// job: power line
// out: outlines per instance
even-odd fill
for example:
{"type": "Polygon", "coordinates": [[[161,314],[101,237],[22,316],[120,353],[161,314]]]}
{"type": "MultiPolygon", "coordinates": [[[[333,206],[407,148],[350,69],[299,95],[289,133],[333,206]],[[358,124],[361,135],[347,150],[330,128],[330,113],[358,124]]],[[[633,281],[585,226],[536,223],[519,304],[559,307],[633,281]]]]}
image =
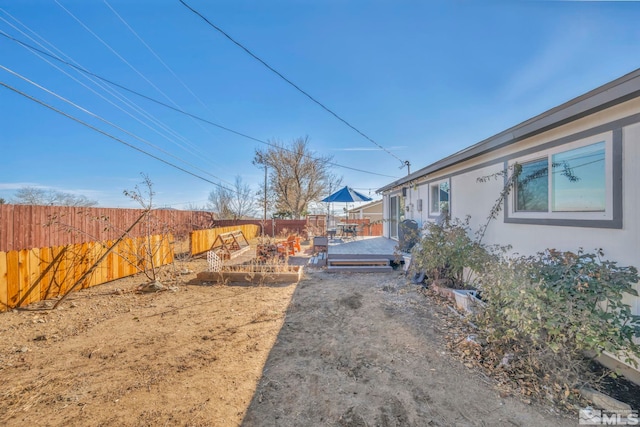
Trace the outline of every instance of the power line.
{"type": "MultiPolygon", "coordinates": [[[[162,130],[162,132],[124,108],[109,99],[45,58],[42,55],[46,55],[53,59],[55,58],[46,52],[38,49],[33,49],[25,44],[20,45],[27,49],[31,49],[32,53],[39,58],[87,89],[132,118],[155,133],[186,151],[190,154],[195,155],[196,153],[172,138],[175,138],[184,142],[193,147],[185,137],[174,130],[147,111],[128,98],[112,88],[102,83],[95,80],[89,75],[80,73],[84,77],[96,86],[101,89],[132,110],[148,120],[162,130]]],[[[75,60],[20,21],[4,10],[0,9],[2,11],[27,30],[32,33],[38,38],[65,57],[79,66],[75,60]]],[[[1,20],[44,49],[50,52],[53,52],[41,43],[5,19],[0,17],[1,20]]],[[[215,164],[200,152],[201,156],[210,163],[215,164]]],[[[0,35],[5,35],[1,30],[0,35]]]]}
{"type": "MultiPolygon", "coordinates": [[[[68,66],[80,72],[87,74],[128,92],[154,103],[179,113],[196,119],[220,129],[259,143],[293,152],[285,147],[281,147],[277,145],[251,136],[224,126],[161,101],[124,86],[107,78],[101,76],[86,69],[40,49],[36,47],[9,35],[0,30],[0,35],[21,45],[26,48],[30,49],[68,66]]],[[[367,174],[390,178],[397,178],[397,176],[387,175],[360,169],[347,166],[333,162],[326,162],[330,165],[367,174]]],[[[306,155],[306,157],[314,159],[311,155],[306,155]]]]}
{"type": "Polygon", "coordinates": [[[232,42],[243,50],[252,57],[308,98],[319,106],[369,141],[402,163],[402,167],[408,166],[408,161],[404,161],[387,149],[382,146],[374,140],[344,119],[290,80],[267,63],[229,35],[219,27],[214,24],[199,12],[191,7],[183,0],[179,0],[183,5],[206,22],[206,23],[219,32],[232,42]]]}
{"type": "Polygon", "coordinates": [[[235,192],[236,191],[187,170],[129,143],[78,118],[73,116],[50,105],[1,81],[0,80],[0,85],[22,96],[47,108],[70,119],[99,133],[124,145],[148,156],[165,164],[206,182],[229,191],[235,192]]]}
{"type": "MultiPolygon", "coordinates": [[[[54,0],[54,2],[95,38],[118,58],[153,88],[176,107],[180,107],[179,105],[158,87],[148,78],[121,55],[111,46],[93,31],[81,20],[61,4],[58,0],[54,0]]],[[[198,146],[192,145],[189,141],[185,139],[185,142],[190,145],[197,151],[199,151],[198,146]]],[[[200,151],[202,155],[205,153],[200,151]]]]}
{"type": "MultiPolygon", "coordinates": [[[[122,23],[137,39],[162,65],[181,85],[192,97],[198,101],[200,105],[206,109],[209,113],[213,115],[213,113],[209,108],[191,89],[174,71],[131,26],[108,2],[107,0],[103,0],[104,3],[122,23]]],[[[210,129],[204,126],[203,123],[191,118],[197,126],[198,126],[212,137],[214,136],[210,131],[210,129]]],[[[172,101],[171,101],[177,108],[183,108],[178,104],[172,101]]]]}
{"type": "Polygon", "coordinates": [[[167,155],[186,164],[195,169],[221,181],[232,185],[231,183],[204,170],[169,152],[145,139],[140,137],[133,133],[125,129],[82,107],[54,92],[36,83],[22,75],[0,64],[0,68],[28,83],[46,92],[64,102],[116,129],[124,133],[153,148],[158,150],[167,155]]]}
{"type": "Polygon", "coordinates": [[[107,0],[102,0],[105,4],[114,14],[127,28],[147,49],[172,75],[199,103],[202,106],[213,115],[213,113],[209,108],[178,75],[175,72],[149,45],[113,7],[109,4],[107,0]]]}

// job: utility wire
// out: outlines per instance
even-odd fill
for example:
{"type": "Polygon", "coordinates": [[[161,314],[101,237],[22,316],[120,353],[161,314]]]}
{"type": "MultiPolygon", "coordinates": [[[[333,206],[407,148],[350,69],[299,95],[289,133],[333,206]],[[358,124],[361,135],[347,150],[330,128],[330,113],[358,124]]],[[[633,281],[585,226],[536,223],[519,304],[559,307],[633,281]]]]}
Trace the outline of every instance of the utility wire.
{"type": "Polygon", "coordinates": [[[221,181],[232,185],[230,182],[226,181],[219,177],[212,174],[169,152],[145,139],[140,137],[133,133],[115,124],[69,100],[54,92],[36,83],[22,75],[0,64],[0,68],[28,83],[44,91],[79,110],[126,134],[151,147],[158,150],[167,155],[186,164],[195,169],[221,181]]]}
{"type": "MultiPolygon", "coordinates": [[[[209,120],[170,105],[166,103],[143,94],[120,84],[67,61],[55,55],[49,53],[16,38],[11,36],[0,30],[0,35],[21,45],[75,69],[81,72],[92,76],[121,89],[154,103],[182,114],[196,119],[223,130],[253,141],[273,147],[283,149],[292,153],[293,151],[269,142],[251,136],[224,126],[213,122],[209,120]]],[[[333,162],[327,162],[327,164],[338,167],[372,175],[391,178],[397,178],[397,176],[387,175],[360,169],[347,166],[333,162]]],[[[306,155],[307,158],[316,159],[309,155],[306,155]]]]}
{"type": "Polygon", "coordinates": [[[263,60],[220,28],[205,17],[199,12],[190,6],[183,0],[179,0],[183,5],[206,22],[206,23],[219,32],[233,43],[239,47],[252,57],[308,98],[316,104],[353,130],[385,152],[401,162],[402,166],[403,167],[407,166],[408,161],[404,161],[390,151],[385,148],[370,137],[351,124],[308,93],[263,60]]]}
{"type": "MultiPolygon", "coordinates": [[[[58,0],[53,1],[70,16],[88,32],[117,57],[161,95],[176,107],[181,107],[165,93],[148,78],[121,55],[111,46],[93,31],[81,20],[61,4],[58,0]]],[[[199,151],[201,155],[205,155],[196,145],[191,143],[187,140],[184,141],[194,149],[194,150],[199,151]]]]}
{"type": "Polygon", "coordinates": [[[205,103],[193,91],[175,72],[151,47],[112,6],[108,2],[107,0],[102,0],[105,4],[114,14],[127,28],[147,49],[171,74],[199,103],[203,107],[210,113],[213,114],[213,113],[205,103]]]}
{"type": "MultiPolygon", "coordinates": [[[[41,50],[33,49],[22,43],[23,48],[31,49],[33,54],[90,91],[132,118],[155,133],[193,155],[197,154],[192,150],[172,138],[176,138],[190,145],[188,139],[181,135],[147,111],[116,90],[104,84],[92,79],[90,75],[79,73],[96,86],[104,91],[135,112],[148,120],[163,131],[162,132],[124,108],[114,102],[79,80],[41,55],[46,55],[53,59],[54,57],[41,50]]],[[[68,55],[49,42],[41,36],[4,10],[0,9],[3,12],[62,55],[79,66],[79,64],[68,55]]],[[[0,17],[1,20],[41,47],[51,53],[52,51],[5,19],[0,17]]],[[[1,31],[1,35],[6,35],[1,31]]],[[[209,161],[209,163],[214,164],[214,162],[209,161]]],[[[205,160],[209,159],[203,156],[205,160]]],[[[202,156],[202,152],[198,155],[202,156]]]]}
{"type": "Polygon", "coordinates": [[[189,171],[183,168],[144,150],[129,143],[78,118],[73,116],[46,103],[1,81],[0,80],[0,85],[22,96],[47,108],[97,132],[126,146],[146,155],[167,165],[213,185],[229,191],[236,192],[235,190],[223,186],[206,178],[189,171]]]}
{"type": "MultiPolygon", "coordinates": [[[[173,70],[151,47],[113,7],[109,4],[107,0],[103,0],[104,3],[122,23],[138,40],[163,66],[182,86],[192,96],[199,102],[201,106],[205,108],[209,113],[213,115],[213,112],[208,107],[186,84],[183,80],[182,81],[173,70]]],[[[210,129],[204,126],[203,123],[191,118],[197,126],[198,126],[212,137],[214,136],[210,131],[210,129]]],[[[180,105],[170,100],[174,105],[175,107],[182,108],[180,105]]]]}

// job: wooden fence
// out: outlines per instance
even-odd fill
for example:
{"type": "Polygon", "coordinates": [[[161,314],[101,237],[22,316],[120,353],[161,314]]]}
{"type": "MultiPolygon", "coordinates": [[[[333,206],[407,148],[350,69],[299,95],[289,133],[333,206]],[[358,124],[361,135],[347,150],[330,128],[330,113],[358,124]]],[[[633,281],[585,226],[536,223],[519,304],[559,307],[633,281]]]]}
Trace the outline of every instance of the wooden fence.
{"type": "Polygon", "coordinates": [[[261,227],[254,224],[245,224],[226,227],[219,227],[211,229],[194,231],[190,233],[190,243],[191,255],[197,255],[210,250],[218,235],[238,230],[242,231],[246,239],[250,240],[260,235],[261,227]]]}
{"type": "Polygon", "coordinates": [[[369,219],[349,219],[347,223],[354,224],[358,224],[359,228],[359,235],[364,236],[383,236],[383,226],[382,222],[377,221],[372,223],[369,219]]]}
{"type": "MultiPolygon", "coordinates": [[[[0,251],[8,251],[59,246],[89,242],[115,240],[143,213],[142,209],[98,208],[89,208],[54,206],[15,205],[2,204],[0,208],[0,251]]],[[[214,227],[214,216],[211,212],[156,209],[151,212],[150,220],[142,222],[129,233],[128,237],[139,237],[151,234],[165,234],[170,233],[178,240],[186,239],[193,230],[210,228],[214,227]]]]}
{"type": "Polygon", "coordinates": [[[306,219],[299,220],[283,219],[269,219],[265,221],[258,219],[253,219],[249,220],[217,220],[213,221],[213,227],[226,227],[242,225],[254,224],[260,227],[259,235],[263,233],[262,228],[264,223],[264,233],[266,236],[275,237],[280,236],[285,237],[291,234],[296,234],[305,238],[308,238],[308,223],[306,219]]]}
{"type": "MultiPolygon", "coordinates": [[[[326,216],[318,215],[311,215],[304,220],[298,220],[280,219],[274,220],[270,219],[266,221],[264,229],[265,235],[272,237],[281,236],[285,237],[290,234],[296,234],[308,239],[309,235],[326,235],[326,216]]],[[[359,224],[359,233],[364,236],[383,236],[383,225],[382,221],[371,222],[370,219],[349,219],[348,223],[359,224]]],[[[214,220],[214,227],[228,227],[252,224],[258,225],[261,229],[259,233],[262,233],[262,228],[263,220],[214,220]]]]}
{"type": "MultiPolygon", "coordinates": [[[[23,306],[42,300],[66,294],[116,241],[90,242],[52,247],[16,250],[0,253],[0,311],[23,306]]],[[[153,235],[149,240],[145,237],[123,239],[86,278],[76,289],[87,288],[141,272],[151,265],[151,259],[145,255],[148,247],[152,249],[154,266],[158,266],[173,263],[172,235],[153,235]]]]}

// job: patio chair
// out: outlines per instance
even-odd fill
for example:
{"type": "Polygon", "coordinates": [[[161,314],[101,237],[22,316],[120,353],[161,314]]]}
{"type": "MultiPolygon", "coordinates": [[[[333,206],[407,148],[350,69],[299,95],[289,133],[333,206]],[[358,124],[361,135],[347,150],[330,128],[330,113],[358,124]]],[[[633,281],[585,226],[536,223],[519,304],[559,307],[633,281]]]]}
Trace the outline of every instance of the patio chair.
{"type": "Polygon", "coordinates": [[[357,236],[357,225],[351,225],[344,228],[343,233],[348,236],[350,236],[355,239],[357,236]]]}
{"type": "Polygon", "coordinates": [[[289,235],[287,239],[287,243],[289,244],[292,249],[292,252],[300,252],[301,248],[300,237],[295,235],[289,235]]]}
{"type": "Polygon", "coordinates": [[[295,249],[291,243],[292,242],[290,242],[286,240],[285,241],[281,241],[276,244],[277,248],[278,255],[281,257],[285,257],[291,255],[295,255],[295,249]]]}

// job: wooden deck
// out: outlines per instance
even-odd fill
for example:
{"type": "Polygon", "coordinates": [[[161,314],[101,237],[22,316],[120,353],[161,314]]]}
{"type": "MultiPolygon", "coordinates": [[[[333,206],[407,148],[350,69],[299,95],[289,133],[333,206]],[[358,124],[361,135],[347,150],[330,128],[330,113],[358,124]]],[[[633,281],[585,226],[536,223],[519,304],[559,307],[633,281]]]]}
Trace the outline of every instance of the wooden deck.
{"type": "Polygon", "coordinates": [[[346,241],[339,239],[333,239],[329,241],[326,260],[327,271],[334,272],[369,272],[392,271],[392,262],[398,262],[398,258],[402,259],[396,248],[398,242],[382,237],[360,237],[346,241]]]}
{"type": "Polygon", "coordinates": [[[344,241],[340,239],[329,240],[328,253],[328,258],[348,258],[352,259],[361,257],[372,258],[386,258],[390,260],[395,259],[396,255],[402,255],[396,250],[397,242],[393,240],[378,236],[379,237],[361,237],[351,240],[344,241]]]}

